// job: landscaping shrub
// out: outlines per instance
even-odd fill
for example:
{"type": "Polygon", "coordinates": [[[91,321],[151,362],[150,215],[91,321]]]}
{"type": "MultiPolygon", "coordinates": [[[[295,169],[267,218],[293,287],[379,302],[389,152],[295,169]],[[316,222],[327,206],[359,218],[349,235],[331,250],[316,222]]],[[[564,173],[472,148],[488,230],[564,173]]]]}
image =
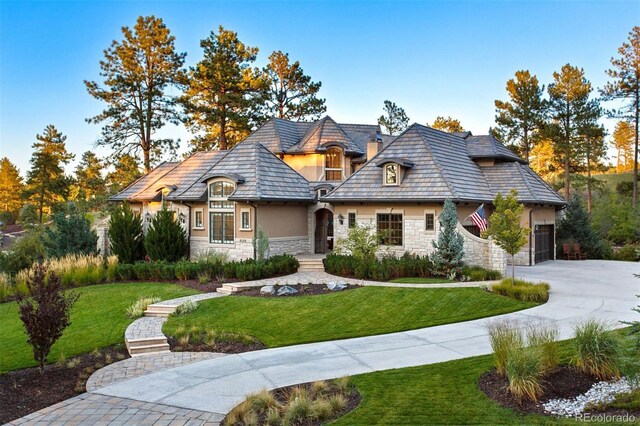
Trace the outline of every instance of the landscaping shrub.
{"type": "Polygon", "coordinates": [[[631,261],[635,262],[640,261],[640,244],[627,244],[623,246],[623,247],[616,251],[613,251],[611,258],[612,260],[627,261],[631,261]]]}
{"type": "Polygon", "coordinates": [[[468,281],[489,281],[498,280],[502,278],[501,272],[493,270],[488,270],[478,266],[464,266],[462,272],[462,276],[468,277],[468,281]]]}
{"type": "Polygon", "coordinates": [[[334,252],[341,255],[350,255],[360,260],[371,259],[375,258],[377,252],[378,252],[383,235],[381,235],[371,226],[366,226],[355,224],[353,227],[348,229],[347,237],[338,239],[336,245],[334,252]]]}
{"type": "Polygon", "coordinates": [[[556,325],[548,324],[537,324],[535,325],[530,325],[527,329],[527,344],[532,347],[539,349],[543,373],[547,374],[551,372],[559,365],[560,359],[560,354],[556,342],[559,335],[559,331],[556,325]]]}
{"type": "Polygon", "coordinates": [[[572,343],[576,354],[574,360],[575,365],[582,371],[592,375],[602,380],[607,380],[620,377],[620,373],[623,354],[622,349],[622,343],[618,335],[610,332],[610,328],[604,323],[593,319],[589,319],[574,328],[575,337],[572,343]]]}
{"type": "Polygon", "coordinates": [[[253,239],[253,245],[256,255],[256,259],[259,261],[263,261],[269,257],[270,247],[269,238],[267,234],[260,226],[257,231],[257,235],[253,239]]]}
{"type": "Polygon", "coordinates": [[[393,255],[385,255],[379,260],[375,258],[359,259],[351,255],[329,254],[324,260],[325,269],[328,273],[342,276],[353,277],[360,279],[369,279],[379,281],[388,281],[394,279],[408,277],[428,277],[432,276],[434,267],[428,256],[421,256],[405,253],[402,257],[398,258],[393,255]]]}
{"type": "Polygon", "coordinates": [[[44,255],[44,247],[42,241],[40,229],[29,230],[24,236],[17,239],[11,247],[11,251],[6,252],[4,251],[0,252],[0,270],[10,275],[15,275],[21,270],[30,268],[38,258],[44,255]]]}
{"type": "Polygon", "coordinates": [[[507,358],[505,367],[506,373],[509,383],[508,389],[511,394],[521,401],[525,399],[532,401],[536,401],[541,397],[543,392],[541,384],[544,371],[541,352],[539,348],[535,347],[529,347],[525,348],[519,348],[512,351],[507,358]]]}
{"type": "Polygon", "coordinates": [[[186,233],[175,217],[175,213],[164,206],[154,216],[145,237],[144,245],[150,259],[154,261],[166,261],[173,262],[184,259],[188,256],[188,252],[189,248],[186,233]]]}
{"type": "Polygon", "coordinates": [[[117,256],[120,262],[129,264],[144,259],[144,237],[143,232],[142,219],[132,211],[128,203],[123,203],[113,210],[111,214],[108,233],[111,251],[115,255],[117,256]]]}
{"type": "Polygon", "coordinates": [[[456,229],[458,221],[456,206],[450,199],[446,199],[444,205],[443,210],[438,219],[440,223],[440,229],[437,240],[432,243],[435,250],[431,257],[438,274],[444,276],[454,276],[459,274],[463,265],[462,259],[464,254],[463,248],[464,240],[456,229]]]}
{"type": "Polygon", "coordinates": [[[513,323],[505,320],[491,322],[488,327],[490,341],[493,352],[495,366],[498,373],[503,376],[506,374],[506,365],[510,354],[524,346],[524,337],[521,331],[513,323]]]}
{"type": "Polygon", "coordinates": [[[39,264],[34,267],[32,276],[27,279],[26,284],[28,295],[18,294],[18,303],[20,314],[20,318],[23,323],[28,337],[27,341],[32,347],[34,358],[39,364],[41,372],[43,371],[46,360],[52,346],[62,335],[63,331],[70,323],[70,312],[72,307],[78,299],[78,295],[68,291],[64,292],[59,277],[54,273],[49,273],[43,264],[39,264]]]}
{"type": "Polygon", "coordinates": [[[580,196],[574,193],[567,206],[564,217],[558,224],[556,237],[557,243],[557,255],[558,259],[563,259],[563,243],[571,242],[575,242],[580,244],[582,250],[586,252],[589,258],[601,259],[605,253],[605,246],[604,242],[597,233],[593,230],[590,217],[583,205],[580,196]]]}
{"type": "Polygon", "coordinates": [[[491,290],[495,293],[504,296],[512,298],[517,300],[543,303],[547,301],[549,296],[548,293],[551,286],[547,283],[542,282],[536,284],[516,279],[514,283],[512,283],[511,279],[505,279],[500,282],[492,285],[491,290]]]}
{"type": "Polygon", "coordinates": [[[188,314],[196,310],[198,306],[197,303],[191,300],[187,300],[178,306],[175,311],[170,315],[173,316],[180,316],[188,314]]]}
{"type": "Polygon", "coordinates": [[[45,229],[43,236],[43,243],[45,251],[48,257],[60,258],[70,254],[95,254],[97,251],[97,243],[98,237],[95,231],[91,227],[89,220],[71,204],[66,215],[65,212],[58,212],[53,217],[53,225],[45,229]]]}
{"type": "Polygon", "coordinates": [[[137,318],[142,317],[148,306],[161,301],[160,297],[143,297],[140,298],[126,309],[126,313],[129,318],[137,318]]]}

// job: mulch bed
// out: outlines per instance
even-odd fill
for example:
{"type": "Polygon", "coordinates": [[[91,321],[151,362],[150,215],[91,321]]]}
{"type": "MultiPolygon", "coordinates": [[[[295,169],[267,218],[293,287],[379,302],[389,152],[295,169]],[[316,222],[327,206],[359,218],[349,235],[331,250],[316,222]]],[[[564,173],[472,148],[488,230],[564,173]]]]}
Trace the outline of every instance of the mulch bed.
{"type": "MultiPolygon", "coordinates": [[[[347,414],[357,408],[362,401],[362,397],[356,388],[352,384],[349,395],[346,395],[347,402],[343,410],[326,419],[321,420],[313,419],[308,419],[304,421],[292,423],[293,426],[318,426],[329,423],[347,414]]],[[[278,402],[282,404],[286,404],[288,396],[294,388],[304,388],[311,392],[312,386],[312,382],[311,382],[274,389],[270,391],[278,402]]],[[[259,418],[258,424],[266,424],[266,415],[264,415],[259,418]]],[[[220,424],[226,424],[226,417],[220,424]]]]}
{"type": "MultiPolygon", "coordinates": [[[[508,378],[499,375],[495,369],[483,374],[478,381],[478,385],[481,391],[491,399],[503,406],[522,414],[537,414],[556,417],[544,410],[543,403],[552,399],[573,398],[586,392],[596,383],[601,380],[578,370],[574,366],[561,365],[552,373],[547,376],[543,384],[543,398],[538,402],[524,401],[520,402],[508,392],[508,378]]],[[[598,413],[615,414],[626,414],[624,410],[612,409],[598,413]]]]}
{"type": "Polygon", "coordinates": [[[0,375],[0,424],[3,424],[85,392],[87,380],[93,372],[106,365],[129,357],[124,345],[115,345],[100,350],[70,358],[61,363],[46,365],[42,374],[37,367],[13,371],[0,375]]]}
{"type": "MultiPolygon", "coordinates": [[[[261,294],[260,291],[261,287],[253,287],[230,294],[233,296],[240,296],[263,297],[271,298],[276,297],[289,297],[306,296],[324,294],[337,293],[362,287],[361,286],[348,284],[346,288],[340,291],[330,291],[326,285],[314,284],[306,284],[300,285],[290,285],[299,292],[294,294],[288,295],[276,296],[276,294],[261,294]]],[[[279,288],[283,287],[283,285],[276,285],[274,286],[276,293],[279,288]]]]}
{"type": "Polygon", "coordinates": [[[180,344],[177,338],[169,337],[167,338],[171,352],[212,352],[234,354],[264,349],[268,348],[264,344],[257,339],[251,343],[238,341],[218,342],[214,345],[209,345],[203,342],[180,344]]]}

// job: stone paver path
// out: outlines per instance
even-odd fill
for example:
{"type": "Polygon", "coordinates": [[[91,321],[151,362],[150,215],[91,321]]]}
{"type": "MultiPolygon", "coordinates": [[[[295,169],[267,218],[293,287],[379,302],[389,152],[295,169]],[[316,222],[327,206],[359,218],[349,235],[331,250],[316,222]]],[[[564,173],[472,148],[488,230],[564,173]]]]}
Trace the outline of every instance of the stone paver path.
{"type": "Polygon", "coordinates": [[[189,300],[194,302],[198,302],[204,300],[225,296],[222,294],[213,292],[211,293],[204,293],[172,299],[155,303],[153,305],[166,306],[172,306],[176,307],[185,302],[189,300]]]}
{"type": "Polygon", "coordinates": [[[167,317],[141,317],[130,324],[125,331],[125,340],[130,341],[143,340],[155,338],[163,338],[165,337],[162,331],[162,325],[167,321],[167,317]]]}

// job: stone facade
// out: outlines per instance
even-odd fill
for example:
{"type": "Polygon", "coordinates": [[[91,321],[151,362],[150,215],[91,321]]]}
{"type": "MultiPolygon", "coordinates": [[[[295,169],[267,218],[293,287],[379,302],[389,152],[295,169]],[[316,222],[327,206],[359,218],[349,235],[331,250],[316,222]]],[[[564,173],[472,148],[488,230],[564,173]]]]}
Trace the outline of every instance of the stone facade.
{"type": "Polygon", "coordinates": [[[477,237],[469,232],[458,222],[457,228],[458,232],[464,237],[464,255],[463,259],[466,264],[480,266],[486,269],[497,270],[504,274],[506,270],[506,253],[490,239],[485,239],[477,237]]]}
{"type": "Polygon", "coordinates": [[[253,258],[253,241],[250,239],[244,239],[236,238],[234,244],[211,244],[207,237],[191,237],[190,250],[190,256],[192,259],[201,254],[204,254],[210,251],[227,254],[230,260],[241,260],[251,258],[253,258]]]}
{"type": "Polygon", "coordinates": [[[307,236],[301,236],[299,237],[289,237],[271,238],[269,239],[270,245],[270,255],[272,256],[284,254],[296,255],[309,253],[310,249],[309,240],[307,236]]]}

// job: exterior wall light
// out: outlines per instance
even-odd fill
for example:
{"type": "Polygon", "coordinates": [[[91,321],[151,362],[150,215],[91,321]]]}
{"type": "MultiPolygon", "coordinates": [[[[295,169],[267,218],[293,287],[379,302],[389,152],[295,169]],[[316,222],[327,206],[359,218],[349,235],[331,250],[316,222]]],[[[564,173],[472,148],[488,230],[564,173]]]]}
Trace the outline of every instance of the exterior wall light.
{"type": "Polygon", "coordinates": [[[342,225],[344,224],[344,217],[341,212],[338,216],[339,224],[342,225]]]}

